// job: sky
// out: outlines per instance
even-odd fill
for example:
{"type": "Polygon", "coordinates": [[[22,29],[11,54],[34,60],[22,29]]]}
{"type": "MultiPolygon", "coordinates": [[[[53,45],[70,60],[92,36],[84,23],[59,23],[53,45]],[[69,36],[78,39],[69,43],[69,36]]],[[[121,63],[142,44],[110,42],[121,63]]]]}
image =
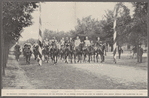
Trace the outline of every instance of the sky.
{"type": "MultiPolygon", "coordinates": [[[[46,29],[57,31],[63,31],[68,32],[66,31],[74,30],[74,29],[77,24],[77,18],[81,19],[84,17],[90,16],[91,14],[91,18],[96,18],[94,19],[102,20],[106,10],[114,10],[114,9],[116,2],[43,2],[45,3],[41,3],[41,15],[42,27],[42,31],[44,31],[46,29]]],[[[38,39],[39,25],[39,9],[38,9],[32,13],[33,19],[33,25],[32,25],[28,27],[24,28],[24,30],[21,35],[20,41],[23,41],[31,38],[38,39]]],[[[126,7],[127,5],[130,10],[130,13],[133,14],[133,9],[131,4],[129,3],[125,3],[126,7]]]]}

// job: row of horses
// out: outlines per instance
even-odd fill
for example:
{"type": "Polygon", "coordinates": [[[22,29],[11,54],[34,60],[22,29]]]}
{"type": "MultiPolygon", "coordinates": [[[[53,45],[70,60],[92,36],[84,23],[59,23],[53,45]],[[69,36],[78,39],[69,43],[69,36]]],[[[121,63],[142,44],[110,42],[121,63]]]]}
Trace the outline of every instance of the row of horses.
{"type": "MultiPolygon", "coordinates": [[[[87,62],[88,61],[89,63],[92,59],[93,60],[97,62],[99,61],[99,54],[101,58],[101,62],[105,61],[104,60],[104,54],[105,49],[103,45],[97,46],[98,45],[90,46],[85,46],[84,43],[80,43],[80,45],[76,47],[72,44],[66,45],[68,46],[62,45],[58,48],[58,45],[54,44],[55,45],[47,45],[43,47],[42,53],[46,62],[49,62],[49,58],[51,58],[51,60],[52,60],[54,64],[56,64],[58,60],[59,57],[60,59],[65,61],[65,63],[69,63],[68,62],[72,63],[75,62],[73,63],[81,62],[79,63],[84,62],[86,62],[87,56],[88,58],[87,62]]],[[[33,50],[35,56],[35,60],[39,54],[38,50],[39,46],[37,44],[33,50]]]]}
{"type": "MultiPolygon", "coordinates": [[[[38,58],[44,58],[44,61],[48,63],[50,59],[54,63],[52,64],[56,64],[58,60],[58,58],[62,60],[64,60],[65,63],[70,63],[68,62],[72,63],[75,62],[73,63],[81,62],[79,63],[84,62],[91,62],[93,60],[94,62],[98,62],[99,60],[99,55],[101,59],[101,62],[105,61],[104,60],[105,51],[105,47],[104,45],[96,46],[98,45],[86,46],[85,47],[84,43],[80,43],[80,45],[76,47],[72,44],[66,45],[68,46],[64,45],[58,45],[60,46],[59,48],[57,44],[51,45],[44,45],[42,49],[42,56],[39,52],[39,45],[33,45],[32,48],[33,48],[32,50],[30,45],[28,45],[24,46],[23,50],[22,51],[27,63],[29,64],[30,63],[30,59],[33,54],[35,58],[33,59],[38,60],[40,59],[38,58]]],[[[15,53],[20,54],[20,51],[17,51],[19,52],[17,52],[15,53]]],[[[19,59],[18,55],[17,58],[19,59]]]]}

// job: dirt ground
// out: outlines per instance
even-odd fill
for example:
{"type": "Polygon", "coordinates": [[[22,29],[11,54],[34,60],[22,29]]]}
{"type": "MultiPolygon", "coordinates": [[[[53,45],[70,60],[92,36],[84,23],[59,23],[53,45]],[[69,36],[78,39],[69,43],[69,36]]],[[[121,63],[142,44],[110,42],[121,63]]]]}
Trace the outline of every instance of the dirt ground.
{"type": "Polygon", "coordinates": [[[15,59],[14,61],[14,56],[10,55],[9,58],[6,70],[6,76],[3,76],[2,81],[3,90],[4,89],[55,89],[147,89],[147,59],[146,55],[143,56],[143,63],[136,63],[136,59],[130,59],[129,56],[129,52],[128,55],[126,53],[122,55],[121,59],[117,59],[117,64],[114,64],[113,61],[111,53],[108,53],[106,57],[104,58],[106,59],[104,63],[95,63],[93,62],[89,63],[65,64],[64,62],[60,61],[59,61],[57,65],[53,65],[50,61],[50,63],[43,62],[43,66],[38,66],[38,63],[32,57],[31,64],[27,66],[23,57],[21,57],[19,62],[18,63],[15,59]]]}

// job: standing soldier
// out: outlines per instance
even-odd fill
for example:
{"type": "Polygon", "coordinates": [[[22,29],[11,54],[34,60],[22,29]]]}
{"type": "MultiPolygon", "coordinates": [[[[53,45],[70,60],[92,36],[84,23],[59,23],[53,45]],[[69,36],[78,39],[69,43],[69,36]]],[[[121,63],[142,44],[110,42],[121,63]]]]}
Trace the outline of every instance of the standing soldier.
{"type": "Polygon", "coordinates": [[[140,63],[142,63],[142,58],[143,52],[143,48],[141,48],[141,44],[139,44],[138,53],[139,64],[140,63]]]}
{"type": "Polygon", "coordinates": [[[106,43],[102,43],[101,46],[102,44],[102,53],[103,53],[101,57],[101,62],[104,62],[105,61],[106,49],[106,43]]]}
{"type": "Polygon", "coordinates": [[[118,50],[119,58],[120,60],[121,54],[122,52],[123,54],[123,51],[121,47],[119,45],[118,50]]]}

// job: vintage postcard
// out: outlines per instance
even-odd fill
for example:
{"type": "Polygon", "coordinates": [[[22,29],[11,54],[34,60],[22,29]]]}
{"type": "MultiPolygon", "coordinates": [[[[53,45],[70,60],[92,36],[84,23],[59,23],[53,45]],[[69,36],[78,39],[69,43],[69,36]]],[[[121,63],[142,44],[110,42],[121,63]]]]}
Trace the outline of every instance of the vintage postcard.
{"type": "Polygon", "coordinates": [[[148,96],[148,39],[147,28],[148,2],[101,2],[78,2],[74,1],[70,2],[47,1],[43,2],[39,1],[35,2],[21,2],[3,1],[2,4],[2,45],[3,60],[2,65],[2,96],[148,96]]]}

